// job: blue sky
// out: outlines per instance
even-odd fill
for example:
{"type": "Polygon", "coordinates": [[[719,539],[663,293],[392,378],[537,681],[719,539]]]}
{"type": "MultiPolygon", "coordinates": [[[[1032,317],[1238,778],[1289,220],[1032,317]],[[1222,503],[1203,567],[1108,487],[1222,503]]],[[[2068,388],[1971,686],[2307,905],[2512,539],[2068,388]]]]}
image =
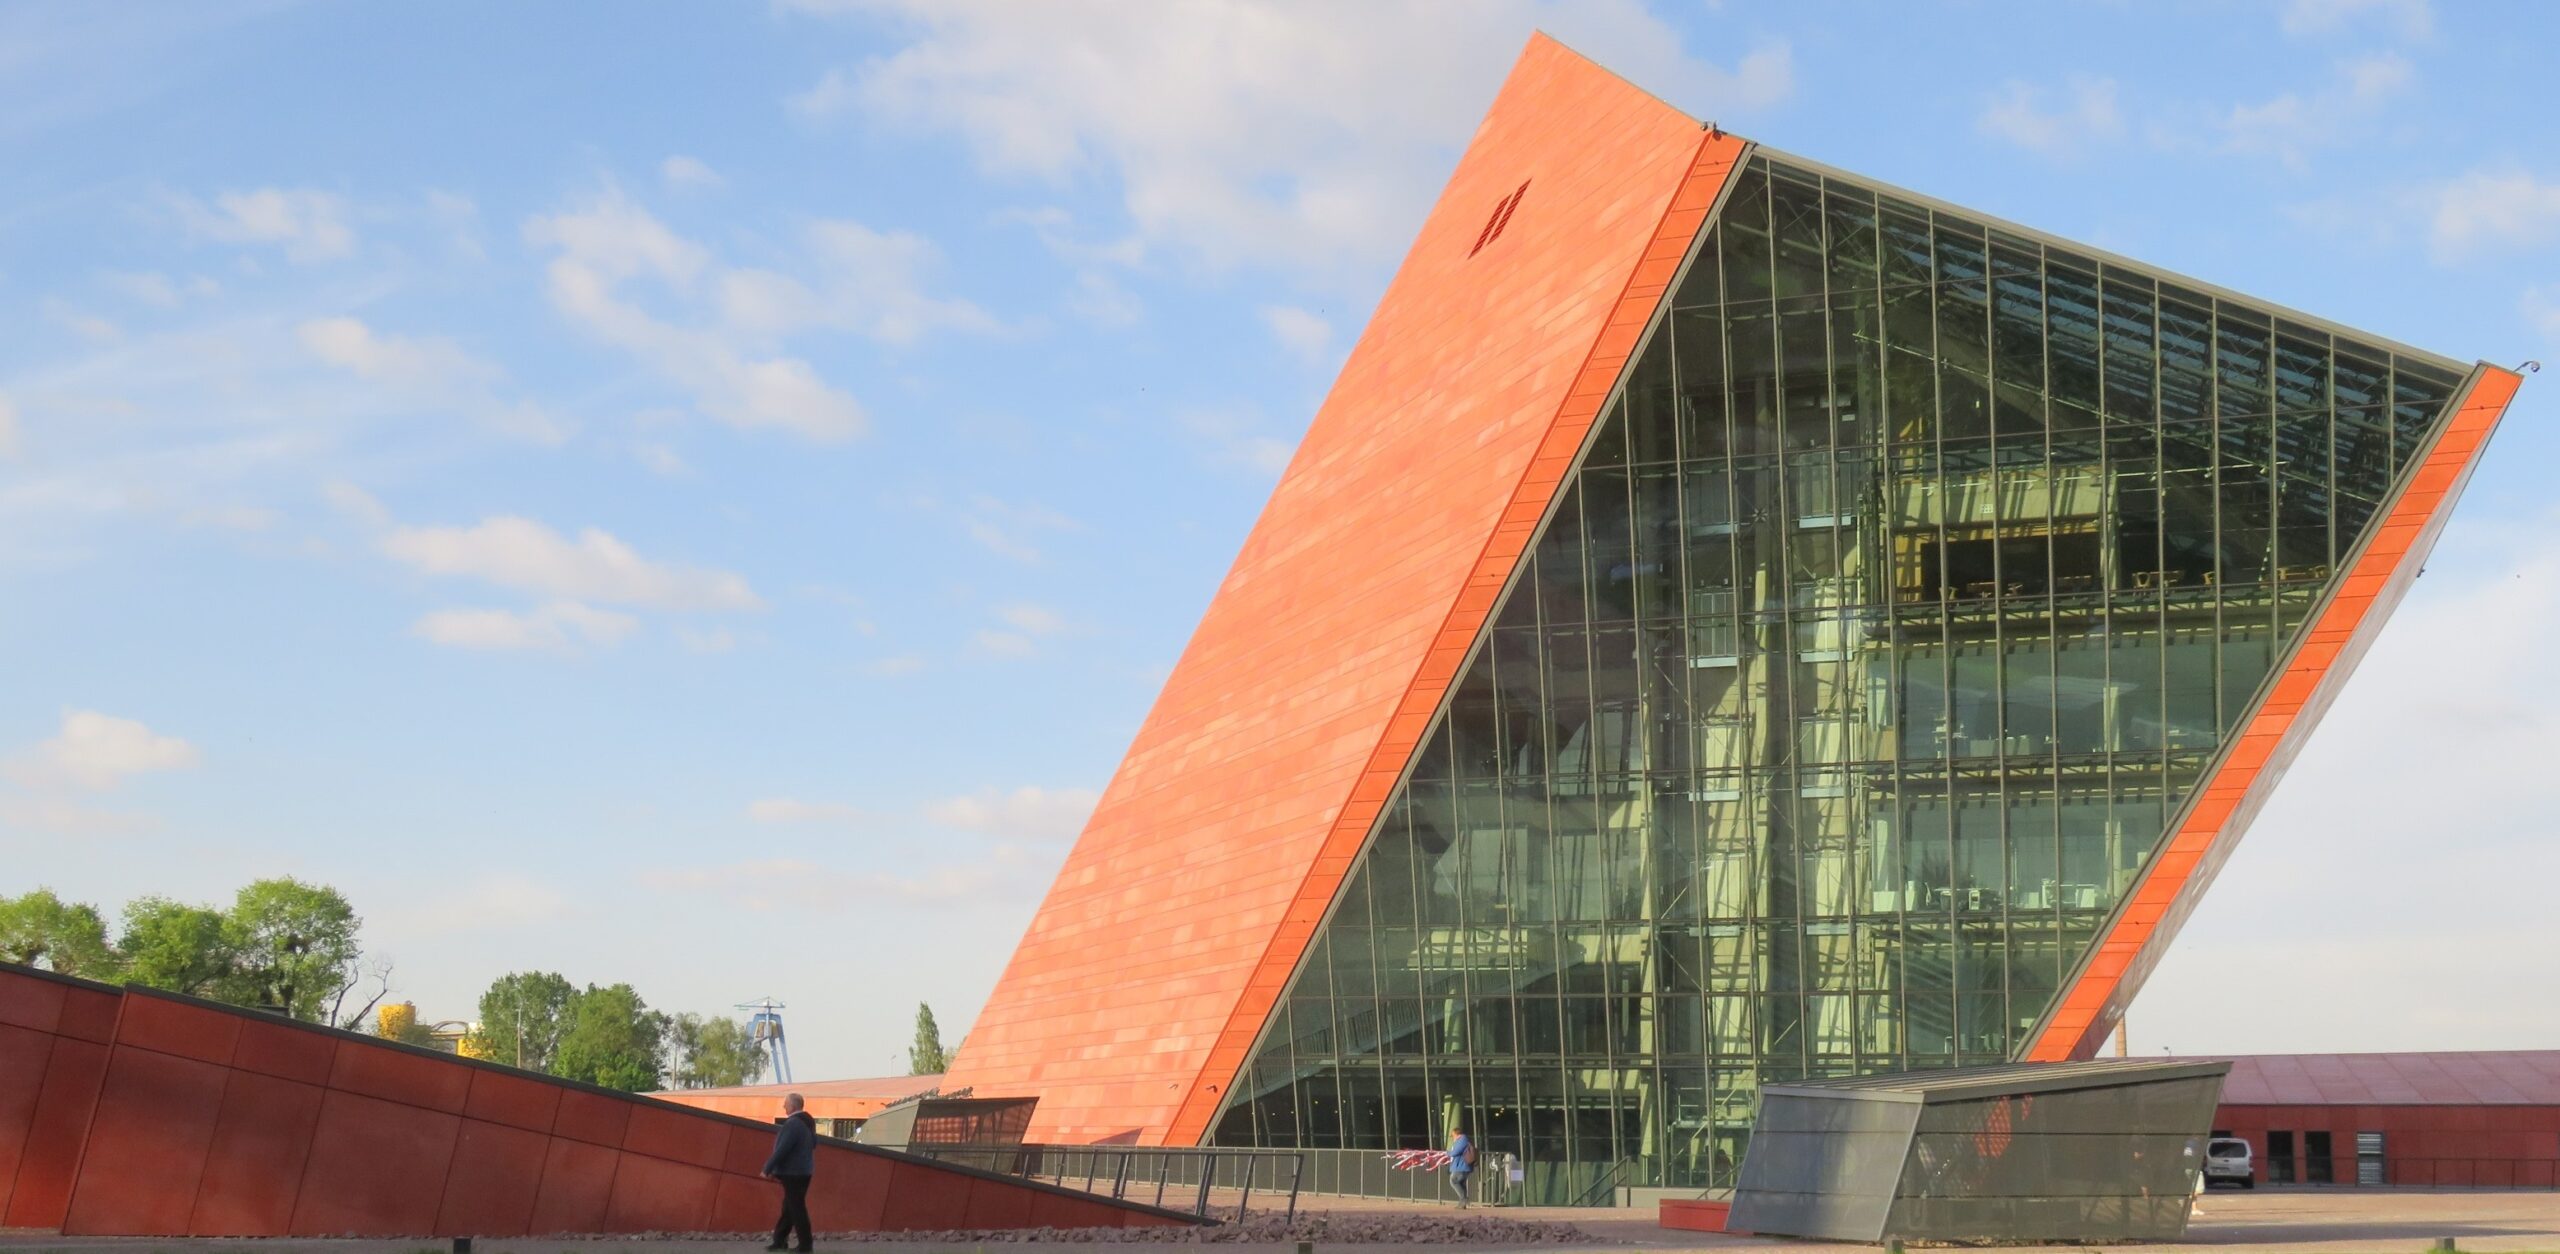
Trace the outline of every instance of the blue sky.
{"type": "MultiPolygon", "coordinates": [[[[1683,107],[1779,147],[2465,359],[2560,355],[2560,159],[2551,154],[2553,9],[2401,0],[1840,6],[1593,3],[809,3],[721,6],[0,5],[0,892],[41,884],[113,906],[145,892],[209,899],[254,876],[291,872],[342,886],[427,1017],[463,1016],[489,977],[519,967],[632,983],[671,1010],[785,998],[803,1075],[895,1070],[920,997],[957,1033],[975,1011],[1512,56],[1540,26],[1683,107]]],[[[2560,670],[2534,629],[2560,610],[2549,403],[2531,381],[2419,588],[2132,1016],[2139,1050],[2525,1046],[2560,1029],[2547,924],[2560,670]]]]}

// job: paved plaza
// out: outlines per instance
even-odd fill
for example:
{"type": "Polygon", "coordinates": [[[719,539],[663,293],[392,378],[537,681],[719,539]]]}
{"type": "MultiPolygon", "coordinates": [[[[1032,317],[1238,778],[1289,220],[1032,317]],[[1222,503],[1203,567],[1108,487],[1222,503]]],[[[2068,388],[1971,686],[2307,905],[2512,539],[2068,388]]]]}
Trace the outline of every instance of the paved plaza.
{"type": "MultiPolygon", "coordinates": [[[[2560,1251],[2560,1192],[2420,1191],[2273,1191],[2209,1194],[2184,1241],[2174,1245],[2106,1246],[2130,1254],[2175,1250],[2347,1254],[2387,1251],[2420,1254],[2448,1236],[2465,1252],[2560,1251]]],[[[1318,1252],[1388,1244],[1428,1244],[1452,1251],[1504,1251],[1707,1250],[1737,1254],[1771,1250],[1800,1254],[1876,1247],[1664,1231],[1640,1211],[1511,1209],[1469,1212],[1463,1219],[1450,1207],[1327,1198],[1308,1200],[1301,1213],[1332,1239],[1316,1241],[1318,1252]],[[1553,1223],[1580,1229],[1580,1238],[1539,1238],[1537,1230],[1553,1223]]],[[[237,1240],[133,1238],[65,1238],[47,1233],[0,1230],[0,1251],[309,1251],[313,1254],[420,1254],[448,1249],[444,1240],[237,1240]]],[[[663,1239],[550,1237],[483,1240],[473,1254],[639,1254],[644,1251],[690,1254],[712,1249],[759,1249],[760,1237],[663,1239]]],[[[903,1251],[1073,1251],[1111,1242],[1029,1242],[954,1234],[915,1240],[821,1241],[822,1246],[857,1246],[887,1254],[903,1251]]],[[[1235,1233],[1205,1230],[1193,1238],[1147,1244],[1211,1244],[1236,1251],[1294,1254],[1296,1241],[1235,1241],[1235,1233]]]]}

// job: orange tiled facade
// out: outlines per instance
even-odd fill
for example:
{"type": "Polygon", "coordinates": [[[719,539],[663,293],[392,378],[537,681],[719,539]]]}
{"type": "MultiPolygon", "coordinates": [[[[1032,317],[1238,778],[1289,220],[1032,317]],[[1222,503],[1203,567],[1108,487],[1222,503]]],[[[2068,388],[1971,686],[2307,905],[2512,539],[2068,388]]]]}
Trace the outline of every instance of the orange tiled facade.
{"type": "Polygon", "coordinates": [[[2105,1035],[2419,563],[2518,380],[2398,346],[1759,147],[1698,123],[1540,36],[1504,85],[953,1065],[948,1085],[1042,1099],[1031,1140],[1404,1147],[1437,1144],[1459,1120],[1567,1193],[1627,1160],[1661,1186],[1730,1184],[1760,1081],[2089,1054],[2105,1035]]]}
{"type": "Polygon", "coordinates": [[[1164,1141],[1177,1126],[1196,1135],[1223,1084],[1211,1062],[1239,1057],[1294,962],[1545,502],[1535,494],[1560,476],[1643,322],[1630,291],[1649,279],[1657,297],[1686,241],[1657,244],[1664,229],[1694,231],[1735,141],[1707,139],[1697,123],[1542,36],[1532,41],[1443,193],[952,1067],[952,1085],[1042,1096],[1032,1139],[1164,1141]],[[1492,214],[1526,182],[1498,239],[1476,249],[1492,214]]]}

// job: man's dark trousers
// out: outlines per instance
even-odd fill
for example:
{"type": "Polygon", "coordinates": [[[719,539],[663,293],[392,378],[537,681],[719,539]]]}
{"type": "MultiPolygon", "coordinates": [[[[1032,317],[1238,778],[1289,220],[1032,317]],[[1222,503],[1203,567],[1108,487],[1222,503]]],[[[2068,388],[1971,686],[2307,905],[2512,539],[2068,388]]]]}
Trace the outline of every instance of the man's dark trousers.
{"type": "Polygon", "coordinates": [[[773,1233],[771,1245],[777,1249],[785,1245],[786,1235],[797,1232],[796,1250],[810,1251],[813,1241],[811,1221],[805,1202],[812,1178],[807,1175],[779,1175],[775,1177],[783,1189],[783,1202],[781,1212],[773,1233]]]}

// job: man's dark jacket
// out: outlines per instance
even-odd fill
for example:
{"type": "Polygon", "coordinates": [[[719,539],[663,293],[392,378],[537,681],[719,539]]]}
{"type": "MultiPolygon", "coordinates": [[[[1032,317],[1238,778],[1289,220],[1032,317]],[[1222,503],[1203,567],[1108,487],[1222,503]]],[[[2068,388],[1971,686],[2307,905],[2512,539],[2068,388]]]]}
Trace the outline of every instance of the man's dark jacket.
{"type": "Polygon", "coordinates": [[[766,1174],[776,1176],[812,1176],[814,1172],[814,1155],[816,1138],[814,1118],[804,1110],[790,1115],[780,1121],[773,1148],[763,1169],[766,1174]]]}

